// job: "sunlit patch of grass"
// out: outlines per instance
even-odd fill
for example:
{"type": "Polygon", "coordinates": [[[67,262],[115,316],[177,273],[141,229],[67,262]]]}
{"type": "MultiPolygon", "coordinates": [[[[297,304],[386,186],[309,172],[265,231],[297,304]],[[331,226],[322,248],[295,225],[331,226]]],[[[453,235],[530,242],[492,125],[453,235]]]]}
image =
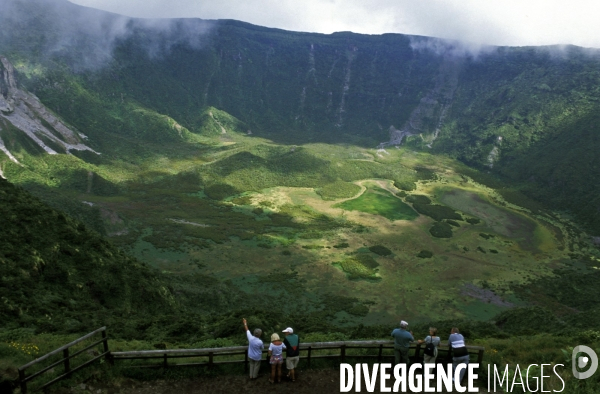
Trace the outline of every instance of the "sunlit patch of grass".
{"type": "Polygon", "coordinates": [[[361,279],[372,280],[380,280],[381,278],[377,272],[379,264],[369,256],[360,254],[359,254],[346,258],[338,262],[333,263],[333,265],[339,268],[346,273],[348,279],[355,280],[361,279]]]}
{"type": "Polygon", "coordinates": [[[325,200],[332,200],[344,198],[350,198],[356,195],[361,189],[360,187],[352,183],[340,181],[336,181],[336,182],[329,184],[323,186],[315,191],[325,200]]]}
{"type": "Polygon", "coordinates": [[[379,215],[385,217],[390,220],[412,220],[419,216],[417,213],[401,200],[387,191],[377,187],[373,187],[366,190],[362,195],[355,199],[350,200],[334,205],[334,207],[350,210],[359,211],[371,214],[379,215]]]}

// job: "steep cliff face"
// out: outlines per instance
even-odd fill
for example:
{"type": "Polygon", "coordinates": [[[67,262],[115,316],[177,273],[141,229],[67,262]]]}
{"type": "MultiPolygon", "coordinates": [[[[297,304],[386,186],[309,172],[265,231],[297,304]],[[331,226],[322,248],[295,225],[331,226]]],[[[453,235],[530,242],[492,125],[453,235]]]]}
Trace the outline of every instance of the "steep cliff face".
{"type": "Polygon", "coordinates": [[[10,138],[1,131],[7,129],[9,124],[24,134],[48,154],[67,153],[71,150],[87,150],[97,153],[83,142],[87,137],[81,133],[75,131],[68,127],[44,106],[36,96],[19,88],[16,81],[14,68],[7,58],[0,55],[0,148],[13,162],[19,163],[9,148],[11,144],[10,138]]]}
{"type": "Polygon", "coordinates": [[[284,144],[299,144],[309,141],[356,143],[371,147],[402,144],[450,155],[470,165],[501,174],[521,185],[529,194],[563,207],[578,209],[569,196],[555,200],[565,190],[586,190],[586,195],[600,195],[600,183],[583,181],[597,178],[598,158],[582,163],[588,149],[595,150],[600,127],[593,116],[599,110],[600,95],[600,50],[571,47],[492,47],[473,52],[459,43],[397,34],[370,36],[344,32],[327,35],[270,29],[235,21],[169,20],[139,20],[88,9],[60,0],[5,0],[11,11],[0,13],[0,49],[36,64],[52,65],[43,72],[21,81],[34,95],[18,89],[10,65],[3,60],[0,105],[1,148],[12,161],[18,160],[7,136],[7,126],[17,129],[47,154],[89,148],[79,129],[107,156],[120,147],[117,138],[154,143],[174,142],[206,132],[207,110],[214,107],[236,118],[245,131],[284,144]],[[72,127],[68,127],[41,105],[39,100],[72,127]],[[581,138],[566,138],[580,133],[582,123],[587,131],[581,138]],[[573,173],[553,170],[558,162],[573,173]],[[556,149],[556,140],[569,142],[556,149]]]}

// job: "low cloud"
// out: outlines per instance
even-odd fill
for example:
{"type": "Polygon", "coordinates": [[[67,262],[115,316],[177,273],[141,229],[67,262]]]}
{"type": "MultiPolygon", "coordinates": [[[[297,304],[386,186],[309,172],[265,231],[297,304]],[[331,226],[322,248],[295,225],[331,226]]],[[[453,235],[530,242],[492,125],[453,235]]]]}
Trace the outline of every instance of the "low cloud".
{"type": "Polygon", "coordinates": [[[17,50],[21,52],[26,51],[40,59],[51,59],[57,56],[68,60],[69,64],[75,71],[94,70],[104,66],[112,60],[115,47],[120,42],[134,36],[145,37],[143,45],[149,56],[156,57],[168,54],[173,45],[187,45],[196,49],[201,48],[215,23],[194,19],[183,20],[163,19],[138,19],[74,5],[64,0],[3,0],[3,5],[0,14],[0,51],[17,50]]]}
{"type": "Polygon", "coordinates": [[[435,37],[488,45],[514,46],[570,44],[587,47],[600,47],[600,25],[597,20],[600,15],[600,2],[584,0],[402,0],[307,0],[300,2],[293,0],[228,0],[212,1],[180,0],[176,2],[165,0],[70,0],[75,3],[117,12],[130,16],[151,18],[162,17],[178,17],[212,19],[236,19],[260,25],[291,30],[330,33],[337,31],[350,31],[369,34],[397,33],[435,37]]]}
{"type": "Polygon", "coordinates": [[[430,52],[440,56],[445,55],[456,57],[468,57],[476,59],[482,54],[490,53],[495,51],[498,47],[483,44],[452,40],[419,36],[410,36],[410,45],[413,50],[421,52],[430,52]]]}

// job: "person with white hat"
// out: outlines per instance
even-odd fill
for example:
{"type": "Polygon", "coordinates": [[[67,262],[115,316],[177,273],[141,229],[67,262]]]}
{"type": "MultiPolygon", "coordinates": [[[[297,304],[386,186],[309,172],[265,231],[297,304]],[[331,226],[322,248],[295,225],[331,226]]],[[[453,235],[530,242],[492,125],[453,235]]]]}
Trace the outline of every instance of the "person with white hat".
{"type": "Polygon", "coordinates": [[[289,327],[282,331],[285,333],[284,343],[286,347],[286,365],[288,372],[287,376],[293,383],[295,380],[295,370],[298,364],[299,360],[299,338],[297,334],[294,334],[293,328],[289,327]]]}
{"type": "Polygon", "coordinates": [[[408,355],[410,347],[410,343],[415,341],[412,332],[407,332],[408,323],[403,320],[400,323],[400,328],[397,328],[392,331],[391,336],[394,337],[394,347],[395,365],[402,363],[406,364],[408,367],[409,361],[408,355]]]}

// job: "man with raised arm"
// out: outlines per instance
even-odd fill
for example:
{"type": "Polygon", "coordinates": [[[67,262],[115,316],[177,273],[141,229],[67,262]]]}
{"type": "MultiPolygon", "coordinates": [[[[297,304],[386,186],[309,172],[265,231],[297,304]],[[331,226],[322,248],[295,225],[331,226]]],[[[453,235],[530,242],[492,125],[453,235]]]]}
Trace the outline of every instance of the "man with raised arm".
{"type": "Polygon", "coordinates": [[[262,334],[262,330],[258,328],[254,329],[253,336],[250,332],[247,325],[247,320],[243,317],[243,323],[249,343],[248,349],[249,367],[249,375],[251,380],[256,379],[259,371],[262,357],[262,352],[264,348],[264,344],[260,338],[262,334]]]}

